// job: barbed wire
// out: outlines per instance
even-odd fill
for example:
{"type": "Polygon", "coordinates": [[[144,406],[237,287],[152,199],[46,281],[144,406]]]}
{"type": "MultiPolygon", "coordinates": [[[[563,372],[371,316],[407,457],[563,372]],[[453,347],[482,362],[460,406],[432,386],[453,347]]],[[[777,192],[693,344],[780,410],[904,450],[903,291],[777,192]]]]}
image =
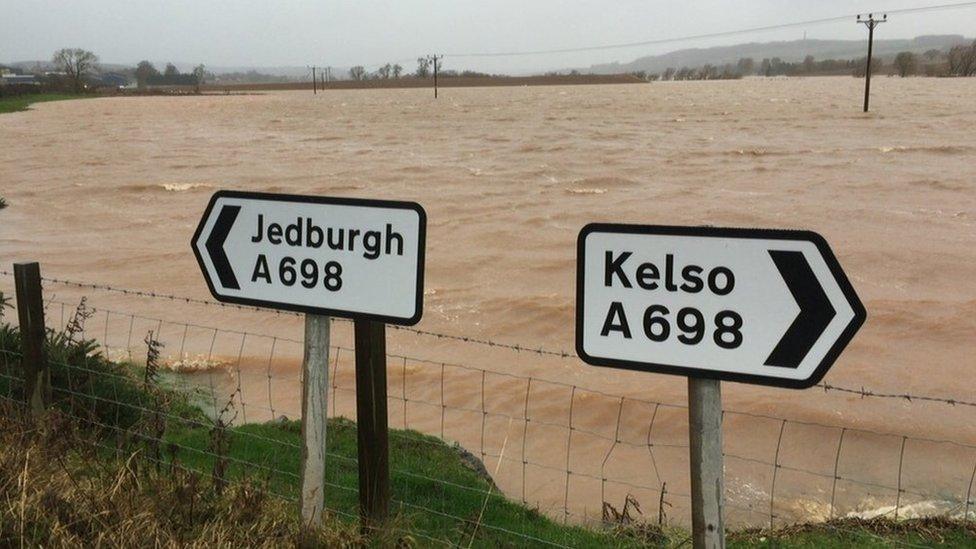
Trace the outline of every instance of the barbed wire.
{"type": "MultiPolygon", "coordinates": [[[[73,287],[84,288],[154,299],[162,299],[178,302],[292,316],[301,317],[301,313],[226,303],[158,292],[131,289],[102,284],[49,277],[42,277],[42,281],[73,287]]],[[[422,336],[500,349],[575,360],[577,354],[528,345],[497,342],[490,339],[442,333],[405,326],[387,325],[390,329],[411,333],[422,336]]],[[[835,392],[856,395],[862,398],[872,398],[902,400],[908,402],[915,401],[976,408],[976,401],[947,397],[942,397],[909,393],[897,393],[861,388],[846,387],[827,383],[819,383],[814,386],[821,389],[826,393],[835,392]]],[[[0,269],[0,275],[13,276],[12,272],[0,269]]],[[[352,322],[348,319],[333,317],[334,321],[352,322]]],[[[415,359],[410,357],[394,356],[396,358],[406,358],[421,361],[425,359],[415,359]]],[[[502,375],[506,375],[500,372],[493,372],[502,375]]]]}

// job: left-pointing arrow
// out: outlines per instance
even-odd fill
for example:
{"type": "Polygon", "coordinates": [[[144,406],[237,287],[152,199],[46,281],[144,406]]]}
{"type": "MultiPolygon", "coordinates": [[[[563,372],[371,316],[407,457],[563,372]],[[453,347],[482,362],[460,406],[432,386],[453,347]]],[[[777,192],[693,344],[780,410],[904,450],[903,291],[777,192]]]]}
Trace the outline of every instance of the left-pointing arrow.
{"type": "Polygon", "coordinates": [[[215,269],[221,285],[225,288],[239,290],[240,286],[224,250],[224,244],[241,210],[240,206],[224,205],[221,210],[206,242],[205,246],[215,269]]]}

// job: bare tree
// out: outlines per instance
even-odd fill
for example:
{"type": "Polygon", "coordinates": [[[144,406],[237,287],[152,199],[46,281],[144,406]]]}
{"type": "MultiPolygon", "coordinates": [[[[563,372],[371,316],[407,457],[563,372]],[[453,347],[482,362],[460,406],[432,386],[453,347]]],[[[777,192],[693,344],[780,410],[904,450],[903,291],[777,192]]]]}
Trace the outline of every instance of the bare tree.
{"type": "Polygon", "coordinates": [[[748,57],[746,58],[740,58],[737,63],[736,67],[738,72],[743,75],[748,75],[753,73],[755,69],[755,63],[752,57],[748,57]]]}
{"type": "Polygon", "coordinates": [[[403,67],[399,64],[394,64],[392,67],[392,72],[393,76],[395,79],[399,79],[403,71],[403,67]]]}
{"type": "Polygon", "coordinates": [[[180,71],[178,69],[175,65],[171,63],[167,63],[163,74],[167,77],[177,76],[180,75],[180,71]]]}
{"type": "Polygon", "coordinates": [[[200,91],[200,86],[204,83],[205,73],[205,67],[202,63],[193,68],[192,74],[194,75],[196,82],[196,92],[199,93],[200,91]]]}
{"type": "Polygon", "coordinates": [[[137,66],[134,72],[137,82],[138,88],[143,88],[147,85],[148,81],[151,77],[158,76],[159,72],[149,60],[142,60],[137,66]]]}
{"type": "Polygon", "coordinates": [[[937,59],[942,55],[942,51],[938,49],[931,49],[924,52],[924,56],[929,62],[933,61],[937,59]]]}
{"type": "Polygon", "coordinates": [[[916,73],[917,67],[917,60],[915,54],[905,51],[897,54],[893,63],[900,77],[905,77],[916,73]]]}
{"type": "Polygon", "coordinates": [[[386,79],[390,78],[390,75],[392,71],[392,65],[388,63],[377,69],[377,73],[378,77],[382,79],[386,79]]]}
{"type": "Polygon", "coordinates": [[[430,58],[426,57],[419,57],[417,60],[417,69],[415,75],[419,78],[427,78],[430,74],[430,66],[431,62],[430,58]]]}
{"type": "Polygon", "coordinates": [[[72,82],[75,93],[79,93],[82,91],[84,78],[89,75],[97,68],[98,56],[89,51],[77,48],[65,48],[55,52],[52,58],[52,62],[63,72],[65,73],[72,82]]]}
{"type": "Polygon", "coordinates": [[[815,62],[815,58],[811,55],[807,55],[804,59],[802,64],[804,72],[808,74],[813,73],[816,66],[815,62]]]}
{"type": "Polygon", "coordinates": [[[364,79],[366,72],[364,67],[358,65],[350,68],[349,72],[350,76],[353,80],[360,81],[364,79]]]}
{"type": "Polygon", "coordinates": [[[955,76],[976,76],[976,39],[971,46],[954,46],[948,53],[949,74],[955,76]]]}

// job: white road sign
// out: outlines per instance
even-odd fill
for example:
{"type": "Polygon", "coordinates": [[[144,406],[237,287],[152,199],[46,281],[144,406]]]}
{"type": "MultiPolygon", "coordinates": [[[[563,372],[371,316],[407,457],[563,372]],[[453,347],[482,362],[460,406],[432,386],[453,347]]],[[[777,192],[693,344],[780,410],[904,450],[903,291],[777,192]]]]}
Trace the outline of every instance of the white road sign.
{"type": "Polygon", "coordinates": [[[866,318],[865,310],[824,239],[815,233],[799,231],[595,224],[585,226],[578,237],[576,341],[578,355],[589,364],[796,388],[810,387],[820,380],[866,318]]]}
{"type": "Polygon", "coordinates": [[[417,203],[224,191],[219,191],[213,196],[192,240],[192,247],[212,293],[219,301],[408,325],[416,324],[422,316],[426,213],[417,203]]]}

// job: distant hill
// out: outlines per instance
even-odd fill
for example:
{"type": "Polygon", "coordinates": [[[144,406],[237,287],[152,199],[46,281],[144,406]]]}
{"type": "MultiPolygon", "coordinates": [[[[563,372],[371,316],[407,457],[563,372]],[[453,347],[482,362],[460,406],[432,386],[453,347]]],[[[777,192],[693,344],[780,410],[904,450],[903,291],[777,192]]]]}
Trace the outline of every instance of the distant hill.
{"type": "MultiPolygon", "coordinates": [[[[778,57],[785,62],[797,62],[812,54],[817,60],[832,59],[856,59],[866,56],[866,40],[795,40],[760,43],[752,43],[706,48],[683,49],[660,55],[641,57],[631,62],[594,65],[581,71],[602,74],[610,74],[639,71],[654,73],[663,71],[668,68],[697,67],[707,64],[720,66],[729,63],[735,64],[740,58],[753,58],[757,64],[763,59],[778,57]]],[[[878,56],[888,56],[903,51],[922,53],[932,49],[947,50],[955,45],[971,43],[973,39],[958,35],[932,35],[917,37],[913,39],[874,40],[874,53],[878,56]]]]}

